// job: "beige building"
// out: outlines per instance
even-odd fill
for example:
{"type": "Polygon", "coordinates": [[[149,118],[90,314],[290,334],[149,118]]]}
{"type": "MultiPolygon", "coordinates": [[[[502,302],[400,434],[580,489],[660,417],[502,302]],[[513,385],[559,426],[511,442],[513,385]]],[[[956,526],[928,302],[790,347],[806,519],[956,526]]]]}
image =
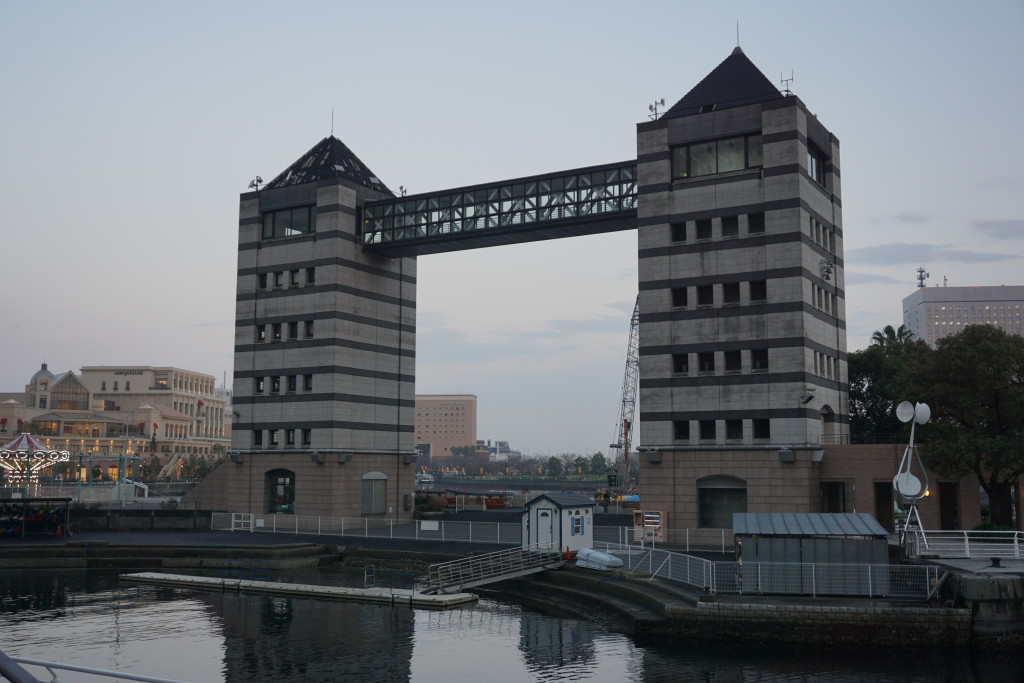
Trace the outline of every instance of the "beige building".
{"type": "Polygon", "coordinates": [[[903,300],[903,323],[910,332],[934,348],[938,339],[961,332],[967,325],[982,324],[993,325],[1010,334],[1021,335],[1024,331],[1022,324],[1022,308],[1024,304],[1024,286],[1003,286],[945,287],[920,288],[903,300]]]}
{"type": "Polygon", "coordinates": [[[230,440],[228,434],[228,407],[224,398],[218,396],[213,376],[175,368],[158,368],[146,366],[102,366],[82,367],[80,376],[71,371],[54,375],[44,363],[21,392],[2,394],[0,404],[0,440],[10,440],[20,432],[30,432],[49,448],[65,450],[100,461],[104,458],[125,455],[141,456],[149,459],[155,453],[164,467],[163,476],[175,476],[178,464],[190,455],[217,458],[226,453],[230,440]]]}
{"type": "Polygon", "coordinates": [[[477,396],[469,394],[440,394],[436,395],[415,395],[415,445],[421,456],[428,456],[430,460],[441,460],[452,456],[451,448],[456,447],[473,446],[477,445],[477,396]]]}

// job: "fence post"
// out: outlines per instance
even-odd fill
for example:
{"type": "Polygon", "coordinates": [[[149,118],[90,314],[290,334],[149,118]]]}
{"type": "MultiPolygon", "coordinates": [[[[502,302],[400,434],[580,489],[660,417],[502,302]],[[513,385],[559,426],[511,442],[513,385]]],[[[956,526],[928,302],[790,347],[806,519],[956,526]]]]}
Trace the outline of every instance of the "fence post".
{"type": "Polygon", "coordinates": [[[322,517],[318,516],[318,527],[317,536],[321,535],[321,523],[322,517]]]}
{"type": "Polygon", "coordinates": [[[445,540],[445,523],[443,520],[440,522],[441,528],[442,542],[446,541],[445,540]]]}
{"type": "Polygon", "coordinates": [[[471,544],[472,540],[472,523],[471,520],[468,524],[468,531],[469,541],[471,544]]]}
{"type": "Polygon", "coordinates": [[[812,596],[816,597],[816,565],[811,563],[812,585],[812,596]]]}
{"type": "Polygon", "coordinates": [[[868,597],[873,597],[873,589],[872,572],[871,570],[872,566],[867,564],[868,586],[868,597]]]}
{"type": "Polygon", "coordinates": [[[277,517],[276,513],[273,517],[273,519],[272,532],[276,534],[276,519],[277,517]]]}
{"type": "Polygon", "coordinates": [[[394,536],[393,537],[394,523],[394,519],[392,518],[389,523],[390,530],[389,531],[389,538],[393,540],[394,536]]]}
{"type": "Polygon", "coordinates": [[[364,538],[368,538],[369,537],[368,532],[368,519],[367,517],[364,521],[364,538]]]}
{"type": "Polygon", "coordinates": [[[1019,540],[1020,536],[1020,532],[1016,532],[1014,535],[1014,557],[1019,560],[1021,557],[1019,540]]]}
{"type": "Polygon", "coordinates": [[[297,536],[298,532],[298,526],[299,516],[295,514],[294,518],[295,522],[294,527],[294,532],[297,536]]]}
{"type": "Polygon", "coordinates": [[[969,535],[965,530],[964,534],[965,556],[969,560],[971,556],[970,551],[970,546],[969,535]]]}

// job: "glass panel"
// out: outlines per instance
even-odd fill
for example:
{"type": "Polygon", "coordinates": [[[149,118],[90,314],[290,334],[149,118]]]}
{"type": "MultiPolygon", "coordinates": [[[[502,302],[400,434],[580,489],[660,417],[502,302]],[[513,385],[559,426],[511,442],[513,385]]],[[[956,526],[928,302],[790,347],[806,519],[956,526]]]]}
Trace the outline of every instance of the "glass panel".
{"type": "Polygon", "coordinates": [[[273,237],[274,223],[274,213],[266,213],[263,218],[263,238],[269,238],[273,237]]]}
{"type": "Polygon", "coordinates": [[[699,176],[712,174],[717,172],[715,142],[709,142],[691,145],[689,148],[690,160],[690,174],[693,176],[699,176]]]}
{"type": "Polygon", "coordinates": [[[747,138],[748,146],[748,160],[747,167],[763,166],[763,158],[762,139],[761,135],[754,135],[747,138]]]}
{"type": "Polygon", "coordinates": [[[672,172],[674,178],[683,178],[688,176],[687,162],[688,160],[688,148],[685,146],[674,148],[672,154],[672,172]]]}
{"type": "Polygon", "coordinates": [[[740,170],[745,167],[744,137],[733,138],[719,140],[717,144],[718,160],[718,172],[725,172],[729,171],[740,170]]]}
{"type": "Polygon", "coordinates": [[[276,237],[291,234],[291,210],[280,211],[275,212],[275,223],[274,236],[276,237]]]}

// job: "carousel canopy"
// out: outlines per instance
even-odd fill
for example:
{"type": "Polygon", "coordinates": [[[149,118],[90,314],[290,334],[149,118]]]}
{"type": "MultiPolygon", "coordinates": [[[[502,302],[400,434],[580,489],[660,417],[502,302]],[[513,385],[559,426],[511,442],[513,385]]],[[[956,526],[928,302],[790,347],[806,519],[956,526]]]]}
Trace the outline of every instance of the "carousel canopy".
{"type": "Polygon", "coordinates": [[[0,449],[4,451],[49,451],[49,449],[28,433],[23,433],[18,435],[15,439],[4,445],[0,449]]]}

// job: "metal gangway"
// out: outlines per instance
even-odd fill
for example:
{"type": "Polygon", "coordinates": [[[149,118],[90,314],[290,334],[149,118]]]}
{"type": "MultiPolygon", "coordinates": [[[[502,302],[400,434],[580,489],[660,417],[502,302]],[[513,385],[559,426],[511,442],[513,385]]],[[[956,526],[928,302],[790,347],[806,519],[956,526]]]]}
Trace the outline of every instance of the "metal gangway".
{"type": "Polygon", "coordinates": [[[531,545],[489,553],[432,565],[428,569],[427,586],[422,592],[428,594],[453,593],[469,588],[520,577],[550,569],[559,568],[565,563],[559,551],[546,545],[531,545]]]}

